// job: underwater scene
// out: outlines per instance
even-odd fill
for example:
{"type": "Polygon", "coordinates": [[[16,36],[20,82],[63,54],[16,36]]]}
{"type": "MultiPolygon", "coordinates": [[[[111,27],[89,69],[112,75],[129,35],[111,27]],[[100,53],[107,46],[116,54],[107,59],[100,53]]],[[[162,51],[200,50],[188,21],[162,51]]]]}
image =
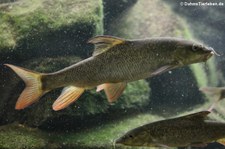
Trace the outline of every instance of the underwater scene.
{"type": "Polygon", "coordinates": [[[225,149],[225,1],[220,0],[93,0],[0,0],[0,149],[154,149],[225,149]]]}

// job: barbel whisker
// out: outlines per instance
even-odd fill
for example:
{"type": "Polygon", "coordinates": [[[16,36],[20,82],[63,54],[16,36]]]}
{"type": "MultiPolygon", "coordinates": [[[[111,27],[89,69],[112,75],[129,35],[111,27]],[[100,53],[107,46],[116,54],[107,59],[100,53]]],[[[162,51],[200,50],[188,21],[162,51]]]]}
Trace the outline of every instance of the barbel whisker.
{"type": "Polygon", "coordinates": [[[212,47],[209,48],[212,50],[213,54],[215,54],[217,56],[222,56],[220,54],[215,51],[212,47]]]}

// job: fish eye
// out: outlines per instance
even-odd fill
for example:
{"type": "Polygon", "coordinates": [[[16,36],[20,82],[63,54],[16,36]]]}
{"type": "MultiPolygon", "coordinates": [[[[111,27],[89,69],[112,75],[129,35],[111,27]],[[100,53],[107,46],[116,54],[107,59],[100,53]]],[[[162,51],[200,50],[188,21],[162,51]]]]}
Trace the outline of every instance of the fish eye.
{"type": "Polygon", "coordinates": [[[193,44],[192,49],[192,51],[196,52],[197,51],[203,48],[203,45],[201,45],[193,44]]]}
{"type": "Polygon", "coordinates": [[[131,135],[128,136],[131,138],[133,138],[133,136],[131,135]]]}

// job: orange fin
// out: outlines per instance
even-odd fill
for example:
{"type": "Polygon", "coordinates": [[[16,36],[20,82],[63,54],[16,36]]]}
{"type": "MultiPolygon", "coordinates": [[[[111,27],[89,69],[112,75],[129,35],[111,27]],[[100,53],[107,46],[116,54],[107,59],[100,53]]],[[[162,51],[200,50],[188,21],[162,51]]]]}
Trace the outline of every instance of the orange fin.
{"type": "Polygon", "coordinates": [[[126,86],[126,83],[122,82],[120,83],[107,83],[100,85],[97,87],[97,91],[99,91],[103,89],[104,89],[105,92],[108,100],[109,102],[113,102],[117,100],[120,97],[124,90],[126,86]]]}
{"type": "Polygon", "coordinates": [[[225,138],[221,139],[220,139],[215,142],[217,142],[225,146],[225,138]]]}
{"type": "Polygon", "coordinates": [[[87,42],[90,43],[91,43],[95,45],[95,49],[93,53],[93,57],[94,56],[98,55],[107,51],[111,48],[116,45],[121,44],[125,42],[125,40],[117,37],[102,35],[104,36],[97,36],[92,38],[87,42]]]}
{"type": "Polygon", "coordinates": [[[82,94],[84,92],[84,88],[80,88],[73,86],[68,86],[70,87],[65,87],[62,92],[61,94],[54,103],[52,107],[53,107],[53,110],[57,111],[63,109],[67,107],[72,103],[78,99],[82,94]]]}
{"type": "Polygon", "coordinates": [[[16,104],[15,109],[20,110],[18,109],[23,109],[35,102],[45,93],[42,89],[41,76],[41,74],[27,69],[12,65],[8,64],[4,64],[9,67],[25,82],[26,86],[26,87],[21,94],[18,99],[16,104]]]}
{"type": "Polygon", "coordinates": [[[96,91],[97,92],[99,92],[104,89],[105,85],[106,84],[100,84],[102,85],[98,85],[96,91]]]}

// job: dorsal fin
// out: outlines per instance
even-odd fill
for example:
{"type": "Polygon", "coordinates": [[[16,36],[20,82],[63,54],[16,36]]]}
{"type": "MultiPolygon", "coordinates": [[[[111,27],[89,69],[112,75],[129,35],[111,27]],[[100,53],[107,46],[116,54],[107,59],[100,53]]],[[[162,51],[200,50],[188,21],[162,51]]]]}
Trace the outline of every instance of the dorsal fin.
{"type": "Polygon", "coordinates": [[[90,43],[91,43],[95,45],[95,49],[93,53],[93,57],[94,56],[98,55],[108,50],[114,46],[120,44],[124,43],[125,41],[126,40],[117,37],[102,35],[104,36],[97,36],[92,38],[87,42],[90,43]]]}
{"type": "Polygon", "coordinates": [[[181,118],[193,120],[202,120],[206,119],[207,115],[211,113],[210,111],[199,111],[201,112],[194,113],[187,115],[186,115],[182,117],[179,118],[181,118]]]}

